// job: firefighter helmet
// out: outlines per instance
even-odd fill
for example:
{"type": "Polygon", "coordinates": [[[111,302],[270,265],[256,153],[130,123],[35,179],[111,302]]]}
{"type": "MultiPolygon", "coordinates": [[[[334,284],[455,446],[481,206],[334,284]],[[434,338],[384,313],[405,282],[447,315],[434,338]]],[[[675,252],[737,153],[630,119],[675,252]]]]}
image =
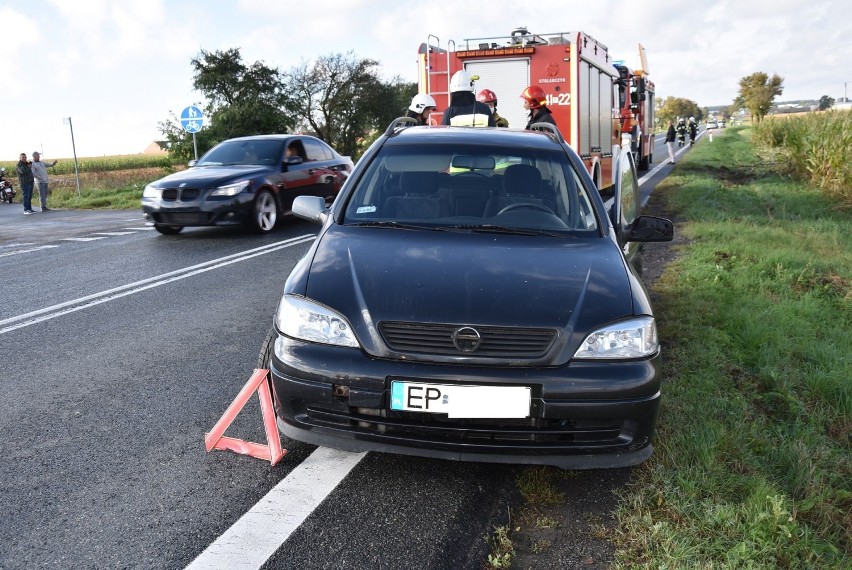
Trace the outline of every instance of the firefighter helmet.
{"type": "Polygon", "coordinates": [[[477,95],[477,100],[483,103],[497,103],[497,98],[496,94],[492,91],[488,89],[482,89],[477,95]]]}
{"type": "Polygon", "coordinates": [[[467,91],[473,93],[474,91],[474,81],[479,79],[479,76],[470,74],[467,70],[460,70],[453,75],[450,81],[450,93],[467,91]]]}
{"type": "Polygon", "coordinates": [[[437,105],[433,97],[427,94],[418,94],[413,97],[409,110],[421,114],[429,107],[435,108],[437,105]]]}
{"type": "Polygon", "coordinates": [[[528,102],[530,109],[538,108],[546,104],[546,95],[543,89],[538,86],[533,85],[524,89],[520,96],[528,102]]]}

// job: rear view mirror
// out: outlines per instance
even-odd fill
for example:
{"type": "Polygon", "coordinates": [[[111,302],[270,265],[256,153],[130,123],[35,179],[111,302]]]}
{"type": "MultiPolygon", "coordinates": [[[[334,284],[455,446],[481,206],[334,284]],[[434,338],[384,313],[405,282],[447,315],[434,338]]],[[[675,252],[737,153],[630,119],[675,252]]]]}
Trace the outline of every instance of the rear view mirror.
{"type": "Polygon", "coordinates": [[[491,156],[458,155],[453,157],[451,165],[454,168],[474,170],[493,170],[495,167],[495,159],[491,156]]]}

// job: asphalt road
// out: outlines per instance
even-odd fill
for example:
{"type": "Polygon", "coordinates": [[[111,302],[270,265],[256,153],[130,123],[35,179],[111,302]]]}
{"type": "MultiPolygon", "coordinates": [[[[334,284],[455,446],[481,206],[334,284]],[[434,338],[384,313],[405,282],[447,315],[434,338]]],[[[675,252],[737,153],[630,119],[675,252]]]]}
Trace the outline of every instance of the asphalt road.
{"type": "MultiPolygon", "coordinates": [[[[251,374],[287,274],[307,248],[318,227],[293,219],[265,237],[222,228],[188,229],[178,236],[160,236],[134,211],[53,211],[24,217],[20,203],[0,205],[0,387],[4,392],[0,402],[0,568],[180,568],[189,564],[313,452],[315,448],[286,440],[287,455],[278,465],[226,452],[205,453],[204,437],[251,374]]],[[[458,463],[368,453],[265,563],[268,568],[480,568],[489,548],[482,538],[507,521],[507,507],[518,500],[514,486],[520,467],[458,463]]],[[[226,433],[237,438],[265,441],[259,407],[253,398],[226,433]]],[[[623,477],[581,472],[577,487],[584,493],[606,492],[597,481],[623,481],[623,477]]],[[[666,151],[654,151],[657,163],[666,151]]]]}

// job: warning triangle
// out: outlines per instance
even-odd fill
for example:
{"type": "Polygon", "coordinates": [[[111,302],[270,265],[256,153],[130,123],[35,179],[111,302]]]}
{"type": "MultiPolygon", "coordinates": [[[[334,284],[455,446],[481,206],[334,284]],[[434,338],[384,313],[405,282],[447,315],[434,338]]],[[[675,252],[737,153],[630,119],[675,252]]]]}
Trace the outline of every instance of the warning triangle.
{"type": "Polygon", "coordinates": [[[205,447],[208,452],[214,449],[219,450],[227,450],[261,459],[269,460],[273,466],[280,461],[287,452],[282,447],[279,433],[277,428],[268,377],[269,372],[265,369],[255,369],[251,377],[228,408],[209,433],[205,434],[205,447]],[[225,432],[245,405],[254,392],[258,393],[267,440],[266,445],[223,436],[225,432]]]}

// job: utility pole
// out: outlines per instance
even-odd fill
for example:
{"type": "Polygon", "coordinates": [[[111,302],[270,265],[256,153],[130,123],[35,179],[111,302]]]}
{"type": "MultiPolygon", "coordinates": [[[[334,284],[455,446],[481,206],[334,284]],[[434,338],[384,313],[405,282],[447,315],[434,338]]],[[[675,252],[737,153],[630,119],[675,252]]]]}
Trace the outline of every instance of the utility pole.
{"type": "Polygon", "coordinates": [[[80,188],[80,182],[78,168],[78,163],[77,159],[75,143],[74,138],[73,127],[71,117],[63,118],[64,123],[69,125],[71,134],[72,142],[72,149],[74,158],[75,172],[77,192],[79,197],[81,191],[80,188]]]}

